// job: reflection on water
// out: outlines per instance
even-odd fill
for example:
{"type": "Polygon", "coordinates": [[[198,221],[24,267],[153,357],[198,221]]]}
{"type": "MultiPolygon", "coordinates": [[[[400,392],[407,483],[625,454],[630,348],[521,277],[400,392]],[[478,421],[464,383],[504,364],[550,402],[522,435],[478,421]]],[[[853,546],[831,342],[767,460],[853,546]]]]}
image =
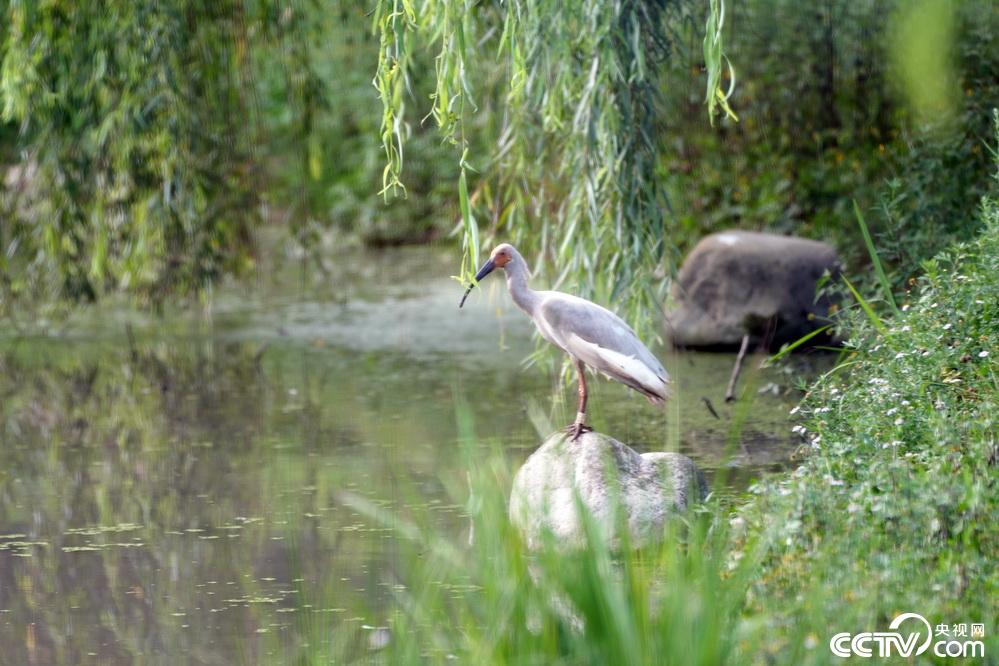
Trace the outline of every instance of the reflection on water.
{"type": "MultiPolygon", "coordinates": [[[[290,275],[220,293],[212,320],[180,311],[160,320],[117,308],[78,316],[59,337],[6,335],[0,342],[0,660],[4,663],[171,663],[220,664],[317,660],[361,652],[378,643],[400,574],[395,531],[364,519],[342,502],[350,492],[391,510],[390,514],[460,535],[465,474],[455,423],[456,401],[468,404],[483,451],[499,442],[516,465],[539,441],[528,412],[559,425],[572,420],[574,391],[553,406],[554,369],[520,367],[531,346],[529,321],[510,306],[498,280],[459,312],[460,287],[446,277],[455,257],[447,252],[416,248],[338,262],[335,275],[302,286],[290,275]]],[[[710,471],[733,467],[727,487],[740,488],[757,471],[783,463],[792,449],[786,414],[796,397],[786,376],[746,371],[750,399],[729,407],[721,399],[732,360],[727,355],[665,355],[678,394],[665,414],[616,384],[593,382],[593,425],[642,450],[669,448],[685,451],[710,471]]]]}

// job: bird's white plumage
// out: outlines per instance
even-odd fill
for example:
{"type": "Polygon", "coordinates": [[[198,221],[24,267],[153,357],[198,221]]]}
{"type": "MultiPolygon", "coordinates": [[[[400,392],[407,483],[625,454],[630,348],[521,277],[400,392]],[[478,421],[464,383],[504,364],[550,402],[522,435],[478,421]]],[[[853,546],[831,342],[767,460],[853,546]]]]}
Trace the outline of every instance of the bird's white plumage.
{"type": "Polygon", "coordinates": [[[537,293],[539,301],[531,314],[539,331],[543,337],[588,366],[645,394],[654,401],[666,400],[668,394],[668,374],[656,358],[641,342],[630,327],[614,313],[594,303],[572,295],[550,291],[537,293]]]}
{"type": "Polygon", "coordinates": [[[667,390],[666,380],[639,359],[633,356],[629,356],[587,341],[576,335],[571,335],[568,340],[567,349],[570,354],[581,360],[586,364],[602,372],[612,379],[617,379],[621,376],[629,377],[648,391],[656,394],[665,398],[667,390]],[[617,372],[608,372],[611,368],[617,372]]]}

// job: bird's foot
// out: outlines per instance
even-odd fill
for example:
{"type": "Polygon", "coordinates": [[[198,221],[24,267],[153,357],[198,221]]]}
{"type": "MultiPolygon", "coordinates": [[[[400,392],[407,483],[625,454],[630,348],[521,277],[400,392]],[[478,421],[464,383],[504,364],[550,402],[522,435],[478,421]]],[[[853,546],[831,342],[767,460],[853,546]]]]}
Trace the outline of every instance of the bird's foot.
{"type": "Polygon", "coordinates": [[[564,429],[570,434],[570,441],[576,441],[583,433],[592,432],[593,429],[582,422],[575,422],[564,429]]]}

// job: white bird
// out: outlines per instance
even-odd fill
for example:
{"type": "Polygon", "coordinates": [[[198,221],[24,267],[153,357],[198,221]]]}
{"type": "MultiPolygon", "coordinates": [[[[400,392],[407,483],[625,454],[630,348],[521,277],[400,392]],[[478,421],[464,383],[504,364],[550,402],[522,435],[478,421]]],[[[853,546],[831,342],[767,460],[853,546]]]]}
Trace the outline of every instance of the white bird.
{"type": "Polygon", "coordinates": [[[669,375],[658,360],[621,318],[603,307],[584,299],[557,291],[534,291],[527,286],[530,273],[523,257],[511,244],[504,243],[497,246],[475,276],[475,280],[466,291],[458,307],[463,305],[471,289],[497,267],[506,271],[508,290],[516,305],[531,317],[542,337],[568,354],[575,362],[578,375],[579,401],[576,419],[567,429],[575,441],[583,432],[591,430],[584,424],[587,399],[585,365],[645,395],[653,405],[662,405],[668,397],[669,375]]]}

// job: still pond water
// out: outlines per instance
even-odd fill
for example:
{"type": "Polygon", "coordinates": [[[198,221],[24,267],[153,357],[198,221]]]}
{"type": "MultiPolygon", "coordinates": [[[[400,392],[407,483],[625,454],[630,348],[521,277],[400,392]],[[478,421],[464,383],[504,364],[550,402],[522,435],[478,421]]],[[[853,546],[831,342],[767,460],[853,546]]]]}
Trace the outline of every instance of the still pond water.
{"type": "MultiPolygon", "coordinates": [[[[525,369],[522,362],[533,349],[530,322],[509,302],[502,279],[489,280],[460,312],[456,306],[462,290],[449,276],[458,264],[453,248],[414,248],[348,255],[332,262],[329,276],[289,269],[249,284],[228,285],[216,294],[210,314],[179,310],[160,318],[109,306],[75,315],[42,335],[0,327],[0,664],[283,663],[334,652],[338,635],[362,636],[385,623],[396,586],[402,581],[396,533],[355,513],[342,499],[350,492],[392,512],[419,513],[460,544],[467,479],[458,447],[457,412],[468,409],[483,456],[499,447],[514,468],[540,443],[538,431],[570,422],[575,411],[573,386],[557,395],[557,357],[525,369]]],[[[793,388],[803,369],[758,371],[753,361],[744,373],[744,398],[732,406],[722,400],[733,356],[671,352],[657,350],[674,378],[676,398],[661,412],[619,385],[601,379],[591,384],[591,424],[640,450],[678,450],[692,456],[729,493],[736,493],[762,471],[786,465],[794,447],[787,413],[801,395],[793,388]]],[[[362,639],[350,651],[369,649],[362,639]]]]}

